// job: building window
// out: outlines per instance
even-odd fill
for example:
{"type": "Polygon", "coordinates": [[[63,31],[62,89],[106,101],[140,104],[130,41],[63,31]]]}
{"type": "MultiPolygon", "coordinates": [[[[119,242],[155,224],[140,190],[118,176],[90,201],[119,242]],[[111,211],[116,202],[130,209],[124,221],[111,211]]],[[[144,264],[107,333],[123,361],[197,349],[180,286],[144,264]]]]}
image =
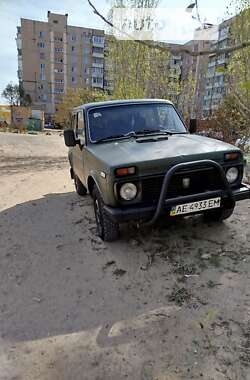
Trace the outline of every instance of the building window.
{"type": "Polygon", "coordinates": [[[64,93],[64,89],[62,88],[55,88],[55,93],[64,93]]]}
{"type": "Polygon", "coordinates": [[[84,47],[86,48],[83,48],[83,53],[86,55],[90,54],[90,49],[88,47],[84,47]]]}
{"type": "Polygon", "coordinates": [[[99,47],[93,47],[93,53],[99,53],[103,54],[104,52],[103,48],[99,47]]]}
{"type": "Polygon", "coordinates": [[[102,84],[103,82],[103,78],[101,77],[94,77],[92,78],[93,82],[93,83],[98,84],[102,84]]]}
{"type": "Polygon", "coordinates": [[[96,75],[103,75],[103,68],[95,67],[92,68],[92,73],[96,75]]]}
{"type": "Polygon", "coordinates": [[[55,58],[55,62],[58,63],[63,63],[63,59],[59,58],[55,58]]]}
{"type": "Polygon", "coordinates": [[[63,69],[56,69],[58,68],[54,69],[54,72],[57,73],[63,73],[63,69]]]}
{"type": "Polygon", "coordinates": [[[45,73],[46,72],[42,71],[40,73],[40,80],[46,80],[45,73]]]}
{"type": "Polygon", "coordinates": [[[89,71],[89,67],[84,67],[84,74],[87,74],[88,76],[90,69],[89,71]]]}
{"type": "Polygon", "coordinates": [[[55,37],[54,40],[58,42],[63,42],[63,38],[61,37],[55,37]]]}
{"type": "Polygon", "coordinates": [[[91,41],[90,34],[87,32],[83,32],[82,36],[84,40],[86,43],[90,43],[91,41]]]}
{"type": "Polygon", "coordinates": [[[89,62],[89,57],[88,56],[84,56],[83,58],[83,62],[84,64],[88,64],[89,62]]]}
{"type": "Polygon", "coordinates": [[[45,43],[43,42],[41,42],[37,45],[41,48],[45,48],[45,43]]]}
{"type": "Polygon", "coordinates": [[[55,52],[63,52],[63,48],[55,48],[55,52]]]}
{"type": "Polygon", "coordinates": [[[76,41],[77,40],[77,36],[75,35],[71,35],[71,41],[76,41]]]}
{"type": "Polygon", "coordinates": [[[74,76],[72,76],[72,82],[75,82],[76,81],[74,76]]]}
{"type": "Polygon", "coordinates": [[[54,24],[58,24],[58,20],[53,20],[53,22],[54,24]]]}
{"type": "Polygon", "coordinates": [[[42,63],[40,65],[40,71],[41,69],[40,74],[40,80],[45,80],[45,65],[46,64],[42,63]]]}
{"type": "Polygon", "coordinates": [[[44,39],[46,34],[45,33],[44,31],[40,31],[39,36],[41,39],[44,39]]]}
{"type": "Polygon", "coordinates": [[[104,37],[102,36],[93,36],[93,43],[100,44],[104,44],[104,37]]]}
{"type": "Polygon", "coordinates": [[[93,63],[103,64],[104,60],[103,62],[103,58],[95,57],[93,59],[93,63]]]}
{"type": "Polygon", "coordinates": [[[75,72],[76,72],[76,66],[72,66],[72,73],[75,72]]]}
{"type": "Polygon", "coordinates": [[[85,78],[85,84],[87,84],[88,86],[89,82],[89,78],[85,78]]]}

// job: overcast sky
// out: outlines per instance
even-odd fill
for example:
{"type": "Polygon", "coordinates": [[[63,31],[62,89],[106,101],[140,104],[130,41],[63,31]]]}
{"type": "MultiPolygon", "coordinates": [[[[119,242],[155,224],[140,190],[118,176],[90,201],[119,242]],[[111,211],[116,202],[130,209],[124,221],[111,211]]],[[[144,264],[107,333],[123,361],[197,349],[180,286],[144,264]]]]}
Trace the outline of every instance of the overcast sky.
{"type": "MultiPolygon", "coordinates": [[[[0,95],[8,82],[18,83],[17,74],[17,56],[15,39],[16,35],[16,26],[20,24],[20,18],[29,18],[47,22],[47,11],[49,10],[56,13],[69,14],[68,21],[70,25],[99,28],[104,29],[105,27],[103,23],[91,10],[88,4],[87,0],[21,0],[0,0],[0,23],[1,27],[0,36],[0,95]]],[[[200,7],[209,7],[210,11],[205,15],[210,23],[217,23],[223,19],[227,18],[227,6],[230,0],[199,0],[200,7]]],[[[185,8],[193,1],[185,0],[161,0],[160,7],[166,7],[185,8]]],[[[110,2],[103,0],[92,0],[96,7],[105,14],[108,12],[110,2]]],[[[4,103],[4,99],[0,98],[0,103],[4,103]]]]}

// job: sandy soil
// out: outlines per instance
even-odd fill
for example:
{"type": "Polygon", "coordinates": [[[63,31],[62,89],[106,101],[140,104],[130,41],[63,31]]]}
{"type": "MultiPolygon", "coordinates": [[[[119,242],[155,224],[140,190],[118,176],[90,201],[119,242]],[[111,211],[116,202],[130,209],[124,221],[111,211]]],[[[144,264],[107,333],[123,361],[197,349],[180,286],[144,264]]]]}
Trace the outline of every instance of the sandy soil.
{"type": "Polygon", "coordinates": [[[250,380],[250,201],[243,201],[236,209],[234,216],[222,224],[205,224],[201,217],[182,219],[167,225],[164,220],[151,230],[138,230],[134,224],[123,227],[120,241],[112,244],[104,243],[95,236],[95,225],[90,197],[81,198],[76,195],[68,173],[67,152],[59,135],[24,136],[0,133],[0,344],[0,380],[105,380],[109,379],[174,380],[200,379],[211,380],[250,380]]]}

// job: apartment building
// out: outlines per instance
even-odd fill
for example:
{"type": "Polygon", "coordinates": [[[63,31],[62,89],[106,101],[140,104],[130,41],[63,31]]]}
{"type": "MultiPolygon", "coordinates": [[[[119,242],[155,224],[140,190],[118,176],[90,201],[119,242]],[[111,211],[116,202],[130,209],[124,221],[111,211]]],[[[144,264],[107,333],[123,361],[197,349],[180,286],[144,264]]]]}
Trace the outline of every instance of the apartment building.
{"type": "MultiPolygon", "coordinates": [[[[205,92],[203,98],[203,117],[206,118],[211,116],[218,108],[227,93],[226,73],[225,70],[230,58],[230,54],[226,53],[227,54],[219,54],[221,55],[211,54],[209,57],[207,71],[205,81],[205,92]]],[[[211,44],[211,49],[222,49],[228,47],[230,44],[231,39],[230,36],[230,27],[232,24],[233,18],[225,21],[219,25],[219,32],[218,41],[214,41],[212,45],[211,44]]]]}
{"type": "Polygon", "coordinates": [[[44,111],[48,119],[53,116],[57,109],[58,104],[62,101],[63,95],[67,93],[67,88],[77,88],[87,86],[102,89],[104,88],[104,58],[105,36],[103,30],[72,26],[68,24],[68,14],[62,15],[48,12],[48,21],[44,22],[26,19],[21,19],[21,26],[17,26],[17,36],[16,40],[18,55],[18,77],[23,86],[26,93],[30,94],[33,106],[44,111]]]}
{"type": "MultiPolygon", "coordinates": [[[[207,55],[197,56],[184,53],[182,56],[182,80],[183,82],[192,80],[193,83],[189,85],[194,87],[193,91],[194,95],[191,99],[186,99],[186,109],[192,118],[201,118],[203,110],[203,98],[205,91],[205,81],[207,70],[208,61],[209,59],[207,55]]],[[[194,53],[205,51],[211,49],[211,41],[208,39],[200,40],[195,38],[194,40],[187,42],[184,46],[194,53]]],[[[206,29],[203,31],[204,35],[209,34],[212,25],[207,25],[206,29]]],[[[200,33],[200,29],[197,29],[194,36],[196,37],[196,33],[200,33]]]]}

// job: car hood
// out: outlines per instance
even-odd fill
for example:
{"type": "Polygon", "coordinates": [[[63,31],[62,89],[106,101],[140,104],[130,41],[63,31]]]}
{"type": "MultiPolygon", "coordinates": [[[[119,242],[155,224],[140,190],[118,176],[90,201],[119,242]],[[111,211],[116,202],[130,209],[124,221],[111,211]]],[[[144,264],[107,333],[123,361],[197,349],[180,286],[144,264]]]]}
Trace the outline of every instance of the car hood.
{"type": "Polygon", "coordinates": [[[221,163],[224,161],[224,152],[240,150],[232,145],[213,139],[202,136],[186,134],[170,135],[168,139],[153,141],[149,136],[141,142],[136,141],[136,139],[122,140],[93,145],[91,149],[94,155],[98,157],[104,163],[107,168],[114,168],[124,166],[137,166],[140,175],[165,172],[168,167],[178,163],[206,159],[211,159],[221,163]]]}

